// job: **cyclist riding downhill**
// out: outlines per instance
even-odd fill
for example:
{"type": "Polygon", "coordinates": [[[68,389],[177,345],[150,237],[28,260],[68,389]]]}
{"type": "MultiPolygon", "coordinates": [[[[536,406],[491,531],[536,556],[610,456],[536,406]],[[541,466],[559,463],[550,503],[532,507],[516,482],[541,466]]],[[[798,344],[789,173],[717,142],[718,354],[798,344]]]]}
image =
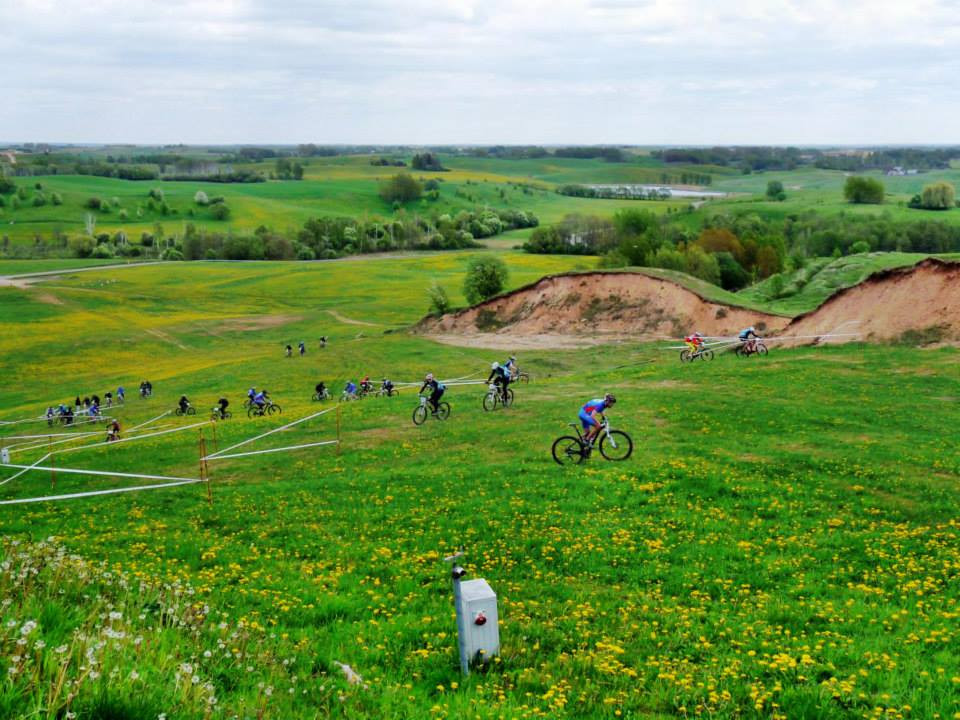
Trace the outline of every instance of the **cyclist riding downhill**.
{"type": "Polygon", "coordinates": [[[602,398],[590,400],[579,410],[578,417],[584,431],[584,456],[589,456],[594,441],[601,428],[601,421],[605,420],[604,411],[616,404],[616,399],[612,394],[608,393],[602,398]]]}
{"type": "Polygon", "coordinates": [[[431,410],[432,414],[436,415],[438,408],[438,404],[446,389],[444,384],[434,378],[433,373],[427,373],[423,384],[419,391],[421,395],[429,388],[430,394],[428,401],[431,406],[431,410]]]}
{"type": "Polygon", "coordinates": [[[305,355],[306,350],[305,345],[306,344],[302,341],[298,343],[299,354],[301,357],[305,355]]]}
{"type": "Polygon", "coordinates": [[[215,409],[219,416],[219,419],[225,419],[227,415],[227,408],[229,405],[229,401],[225,397],[221,397],[218,401],[217,405],[215,409]]]}
{"type": "Polygon", "coordinates": [[[697,354],[703,349],[704,343],[704,338],[702,334],[698,332],[694,332],[684,338],[684,342],[692,354],[697,354]]]}
{"type": "Polygon", "coordinates": [[[185,395],[182,395],[179,400],[178,403],[179,410],[181,415],[186,415],[190,407],[190,403],[188,399],[185,395]]]}
{"type": "Polygon", "coordinates": [[[500,395],[503,400],[505,405],[507,404],[507,389],[509,385],[511,376],[509,371],[505,366],[501,366],[500,363],[495,361],[491,366],[491,370],[486,382],[489,386],[491,382],[499,388],[500,395]]]}
{"type": "Polygon", "coordinates": [[[756,340],[761,338],[756,332],[754,327],[750,326],[739,333],[738,338],[743,348],[749,353],[754,351],[756,346],[756,340]]]}
{"type": "Polygon", "coordinates": [[[292,357],[292,353],[293,349],[291,345],[287,344],[285,347],[285,356],[288,358],[292,357]]]}

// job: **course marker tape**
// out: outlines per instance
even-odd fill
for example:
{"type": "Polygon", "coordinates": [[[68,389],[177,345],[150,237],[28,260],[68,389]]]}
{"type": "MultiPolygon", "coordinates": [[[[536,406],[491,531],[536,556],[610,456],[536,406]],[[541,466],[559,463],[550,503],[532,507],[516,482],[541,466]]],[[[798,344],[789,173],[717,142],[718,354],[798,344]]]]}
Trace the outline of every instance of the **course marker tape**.
{"type": "Polygon", "coordinates": [[[57,495],[7,500],[0,501],[0,505],[6,505],[32,503],[63,500],[122,493],[175,487],[205,482],[199,479],[192,479],[180,481],[133,487],[121,488],[57,495]]]}
{"type": "Polygon", "coordinates": [[[249,456],[279,452],[326,445],[337,444],[338,440],[328,440],[292,446],[288,446],[270,449],[229,454],[225,455],[220,454],[206,456],[204,460],[219,460],[249,456]]]}
{"type": "Polygon", "coordinates": [[[318,412],[299,419],[285,425],[270,430],[264,433],[242,441],[210,455],[205,456],[207,460],[215,459],[235,449],[278,432],[285,430],[293,426],[325,414],[334,410],[338,406],[334,406],[318,412]]]}
{"type": "Polygon", "coordinates": [[[114,477],[182,481],[190,481],[199,482],[198,479],[187,478],[136,473],[129,473],[114,471],[91,470],[79,468],[69,468],[42,466],[36,465],[8,465],[8,467],[19,468],[26,470],[32,470],[47,471],[54,470],[59,473],[114,477]]]}

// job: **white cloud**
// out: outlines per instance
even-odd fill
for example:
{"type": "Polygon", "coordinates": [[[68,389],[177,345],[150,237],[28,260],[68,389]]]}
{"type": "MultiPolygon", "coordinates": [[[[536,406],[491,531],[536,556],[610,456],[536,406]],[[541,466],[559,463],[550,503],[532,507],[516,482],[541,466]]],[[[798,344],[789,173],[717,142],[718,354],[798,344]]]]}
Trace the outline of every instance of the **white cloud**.
{"type": "Polygon", "coordinates": [[[779,142],[958,142],[945,134],[960,107],[955,81],[960,65],[954,50],[960,40],[960,20],[948,0],[838,2],[831,0],[742,0],[734,6],[707,0],[410,0],[402,5],[386,0],[294,0],[140,1],[0,0],[0,26],[6,29],[0,57],[5,76],[0,108],[0,138],[16,140],[168,142],[619,142],[644,143],[779,142]]]}

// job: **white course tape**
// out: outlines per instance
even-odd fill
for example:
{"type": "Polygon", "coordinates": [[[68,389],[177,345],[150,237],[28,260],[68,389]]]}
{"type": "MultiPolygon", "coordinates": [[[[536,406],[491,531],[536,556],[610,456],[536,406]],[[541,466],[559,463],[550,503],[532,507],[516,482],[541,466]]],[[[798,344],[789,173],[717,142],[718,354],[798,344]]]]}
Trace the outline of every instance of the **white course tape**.
{"type": "Polygon", "coordinates": [[[136,473],[129,473],[114,471],[91,470],[78,468],[63,468],[51,466],[27,465],[9,465],[6,467],[21,468],[27,470],[50,471],[66,474],[72,474],[143,479],[169,480],[176,481],[202,481],[197,479],[136,473]]]}
{"type": "Polygon", "coordinates": [[[222,455],[224,454],[205,456],[204,460],[219,460],[272,453],[295,450],[305,448],[336,444],[339,442],[335,440],[328,440],[292,446],[288,446],[277,448],[222,455]]]}
{"type": "Polygon", "coordinates": [[[210,455],[206,456],[206,460],[214,459],[235,449],[278,432],[282,431],[301,423],[325,414],[334,410],[338,406],[334,406],[318,412],[299,419],[285,425],[278,427],[256,436],[249,438],[210,455]]]}
{"type": "Polygon", "coordinates": [[[53,452],[46,454],[29,466],[12,466],[7,464],[3,467],[20,467],[24,468],[10,477],[0,481],[0,486],[4,485],[17,478],[23,475],[31,469],[37,467],[42,462],[51,456],[53,452]]]}
{"type": "Polygon", "coordinates": [[[199,478],[179,481],[142,486],[110,489],[77,493],[6,500],[0,501],[0,505],[7,505],[31,503],[64,500],[96,496],[140,491],[175,487],[205,482],[199,478]]]}

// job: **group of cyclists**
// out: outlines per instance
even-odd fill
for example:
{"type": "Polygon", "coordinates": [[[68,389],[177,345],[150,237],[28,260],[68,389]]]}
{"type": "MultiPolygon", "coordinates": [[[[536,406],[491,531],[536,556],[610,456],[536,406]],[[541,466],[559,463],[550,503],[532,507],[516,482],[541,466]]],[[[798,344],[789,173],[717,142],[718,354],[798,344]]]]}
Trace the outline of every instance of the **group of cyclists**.
{"type": "MultiPolygon", "coordinates": [[[[368,374],[359,383],[359,384],[350,379],[345,385],[341,396],[341,400],[356,400],[365,397],[374,392],[374,385],[368,374]]],[[[382,395],[389,396],[397,394],[394,383],[386,377],[382,377],[381,384],[378,393],[382,395]]],[[[321,382],[315,387],[316,393],[314,397],[319,400],[329,398],[329,394],[324,383],[321,382]]]]}
{"type": "MultiPolygon", "coordinates": [[[[298,352],[301,357],[306,354],[306,344],[301,340],[298,344],[298,352]]],[[[293,348],[291,344],[286,344],[285,349],[285,356],[289,358],[293,356],[293,348]]],[[[323,335],[320,339],[320,347],[325,349],[327,342],[327,337],[323,335]]]]}
{"type": "Polygon", "coordinates": [[[123,404],[125,400],[125,389],[121,386],[117,388],[116,396],[110,391],[106,392],[102,401],[99,395],[93,394],[82,399],[78,394],[72,404],[68,403],[61,403],[56,407],[48,406],[45,415],[49,426],[57,422],[66,425],[72,425],[77,417],[100,417],[104,408],[112,408],[116,399],[116,404],[123,404]]]}
{"type": "MultiPolygon", "coordinates": [[[[753,352],[756,348],[756,344],[758,340],[763,339],[757,333],[754,325],[740,331],[737,337],[741,347],[745,349],[747,353],[753,352]]],[[[684,342],[691,353],[695,355],[703,351],[706,339],[700,332],[695,332],[690,335],[684,337],[684,342]]]]}

